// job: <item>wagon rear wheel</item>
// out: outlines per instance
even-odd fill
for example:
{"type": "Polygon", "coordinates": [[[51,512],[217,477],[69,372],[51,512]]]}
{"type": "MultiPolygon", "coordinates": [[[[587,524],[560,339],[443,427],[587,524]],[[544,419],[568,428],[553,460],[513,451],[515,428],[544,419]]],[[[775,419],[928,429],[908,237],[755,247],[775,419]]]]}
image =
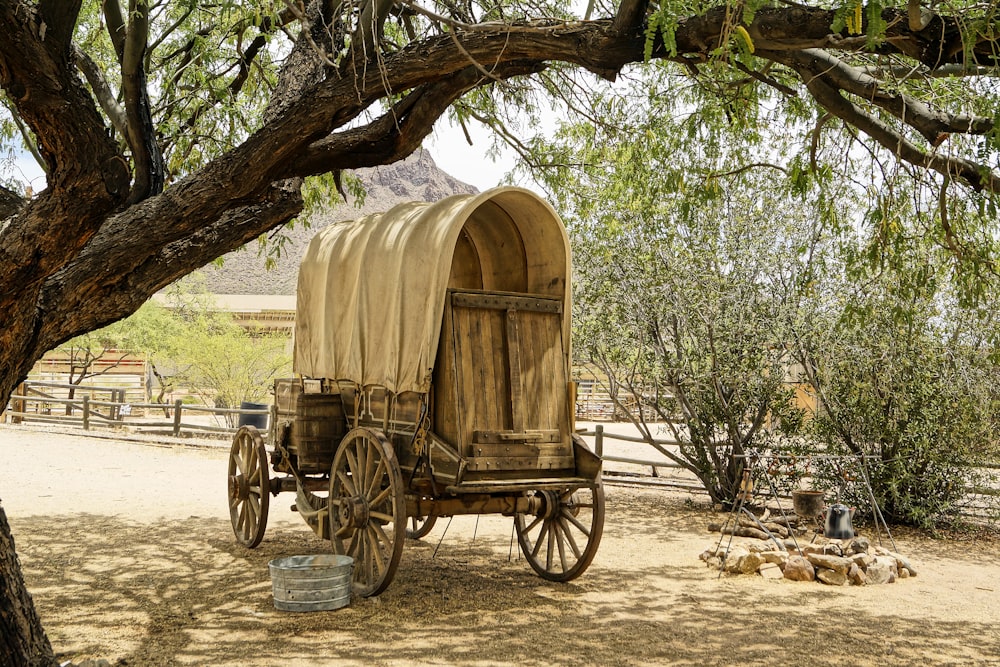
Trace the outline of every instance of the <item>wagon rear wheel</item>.
{"type": "Polygon", "coordinates": [[[260,543],[264,535],[268,513],[270,484],[266,451],[262,437],[254,426],[243,426],[236,433],[230,451],[228,471],[228,488],[230,515],[234,533],[238,541],[248,548],[254,548],[260,543]]]}
{"type": "Polygon", "coordinates": [[[357,428],[348,433],[338,448],[331,471],[330,510],[331,537],[335,553],[350,556],[354,559],[353,589],[356,594],[366,597],[378,595],[391,583],[400,560],[405,537],[406,517],[402,475],[391,444],[381,432],[366,428],[357,428]]]}
{"type": "Polygon", "coordinates": [[[516,514],[515,526],[521,551],[533,569],[546,580],[565,582],[574,579],[583,573],[591,563],[595,555],[602,536],[605,513],[605,500],[603,486],[598,482],[595,486],[555,491],[533,491],[535,495],[540,497],[540,508],[537,514],[516,514]]]}

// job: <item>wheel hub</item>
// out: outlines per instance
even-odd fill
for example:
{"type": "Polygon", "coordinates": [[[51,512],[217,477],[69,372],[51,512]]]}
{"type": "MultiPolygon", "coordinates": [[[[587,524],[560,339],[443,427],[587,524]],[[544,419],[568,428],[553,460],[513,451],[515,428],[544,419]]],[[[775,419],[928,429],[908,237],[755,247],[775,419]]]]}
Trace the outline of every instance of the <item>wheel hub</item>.
{"type": "Polygon", "coordinates": [[[250,494],[249,484],[247,478],[241,474],[236,475],[230,475],[228,478],[228,486],[230,498],[242,501],[247,499],[250,494]]]}
{"type": "Polygon", "coordinates": [[[542,506],[537,515],[546,519],[550,519],[556,516],[558,512],[560,504],[560,495],[553,491],[545,490],[541,492],[542,506]]]}
{"type": "Polygon", "coordinates": [[[358,528],[365,526],[369,520],[369,508],[367,502],[363,497],[358,496],[350,498],[344,498],[340,504],[339,513],[340,524],[347,527],[358,528]]]}

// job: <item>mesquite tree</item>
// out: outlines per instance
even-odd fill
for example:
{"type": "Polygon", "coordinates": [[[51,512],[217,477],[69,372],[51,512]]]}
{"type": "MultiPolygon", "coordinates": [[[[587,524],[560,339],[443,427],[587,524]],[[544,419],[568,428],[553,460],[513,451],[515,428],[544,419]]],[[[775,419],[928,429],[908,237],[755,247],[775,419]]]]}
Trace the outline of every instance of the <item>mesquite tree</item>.
{"type": "MultiPolygon", "coordinates": [[[[819,147],[831,125],[849,127],[860,143],[879,146],[913,168],[914,177],[938,173],[942,191],[963,186],[991,195],[996,190],[993,80],[997,57],[992,5],[958,2],[928,10],[915,0],[899,6],[854,0],[813,5],[753,0],[707,0],[702,3],[592,0],[584,17],[574,16],[566,5],[552,2],[440,3],[400,0],[247,2],[180,0],[0,0],[0,86],[5,109],[0,137],[6,150],[20,139],[46,171],[47,188],[30,196],[14,182],[0,191],[0,404],[47,349],[134,312],[153,292],[220,255],[287,222],[303,210],[302,179],[356,168],[389,163],[410,154],[450,108],[461,122],[487,122],[521,148],[515,127],[503,124],[502,111],[538,104],[538,94],[565,101],[586,115],[589,74],[612,81],[627,67],[640,74],[644,63],[666,62],[737,110],[755,104],[753,91],[765,87],[802,101],[819,147]]],[[[8,662],[52,662],[50,648],[26,599],[17,560],[5,552],[1,560],[0,648],[8,662]]],[[[942,224],[943,235],[962,252],[961,231],[942,224]]],[[[0,514],[0,550],[14,548],[0,514]]]]}

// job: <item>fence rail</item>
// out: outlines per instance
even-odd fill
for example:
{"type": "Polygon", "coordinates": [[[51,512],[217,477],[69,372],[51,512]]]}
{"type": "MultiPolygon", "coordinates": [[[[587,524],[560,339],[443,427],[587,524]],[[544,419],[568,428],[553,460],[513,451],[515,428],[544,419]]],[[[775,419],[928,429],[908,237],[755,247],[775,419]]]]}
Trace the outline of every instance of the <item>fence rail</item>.
{"type": "MultiPolygon", "coordinates": [[[[185,415],[203,414],[215,417],[237,415],[238,424],[244,419],[270,415],[270,409],[224,408],[186,404],[179,399],[170,404],[150,403],[127,403],[122,400],[118,389],[32,382],[21,385],[21,391],[12,395],[4,414],[8,422],[19,423],[27,421],[62,424],[90,430],[94,428],[129,428],[144,432],[167,433],[176,437],[192,432],[226,435],[233,435],[238,428],[225,425],[200,423],[185,419],[185,415]],[[62,398],[37,388],[64,389],[81,393],[71,398],[62,398]],[[93,394],[112,391],[113,400],[94,399],[93,394]],[[149,412],[164,414],[163,419],[149,418],[149,412]],[[62,414],[53,414],[53,407],[62,407],[62,414]]],[[[249,419],[258,423],[265,420],[249,419]]]]}

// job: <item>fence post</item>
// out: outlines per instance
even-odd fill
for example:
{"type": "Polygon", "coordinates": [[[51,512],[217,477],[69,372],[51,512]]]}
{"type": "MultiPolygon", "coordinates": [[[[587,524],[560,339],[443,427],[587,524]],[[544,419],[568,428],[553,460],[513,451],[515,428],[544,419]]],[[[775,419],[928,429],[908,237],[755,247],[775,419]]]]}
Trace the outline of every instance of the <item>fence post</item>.
{"type": "Polygon", "coordinates": [[[174,405],[173,428],[173,435],[176,437],[180,437],[182,403],[181,399],[176,399],[174,405]]]}
{"type": "Polygon", "coordinates": [[[89,394],[85,394],[82,396],[83,426],[84,430],[89,430],[90,422],[90,405],[89,407],[90,398],[89,394]]]}
{"type": "MultiPolygon", "coordinates": [[[[23,398],[14,400],[11,402],[12,412],[18,413],[22,413],[26,412],[26,402],[23,398]]],[[[27,396],[27,382],[20,384],[15,393],[21,396],[27,396]]],[[[15,424],[21,424],[24,418],[19,414],[10,416],[10,423],[15,424]]]]}
{"type": "Polygon", "coordinates": [[[603,457],[603,450],[604,428],[602,424],[597,424],[595,427],[595,452],[599,457],[603,457]]]}

